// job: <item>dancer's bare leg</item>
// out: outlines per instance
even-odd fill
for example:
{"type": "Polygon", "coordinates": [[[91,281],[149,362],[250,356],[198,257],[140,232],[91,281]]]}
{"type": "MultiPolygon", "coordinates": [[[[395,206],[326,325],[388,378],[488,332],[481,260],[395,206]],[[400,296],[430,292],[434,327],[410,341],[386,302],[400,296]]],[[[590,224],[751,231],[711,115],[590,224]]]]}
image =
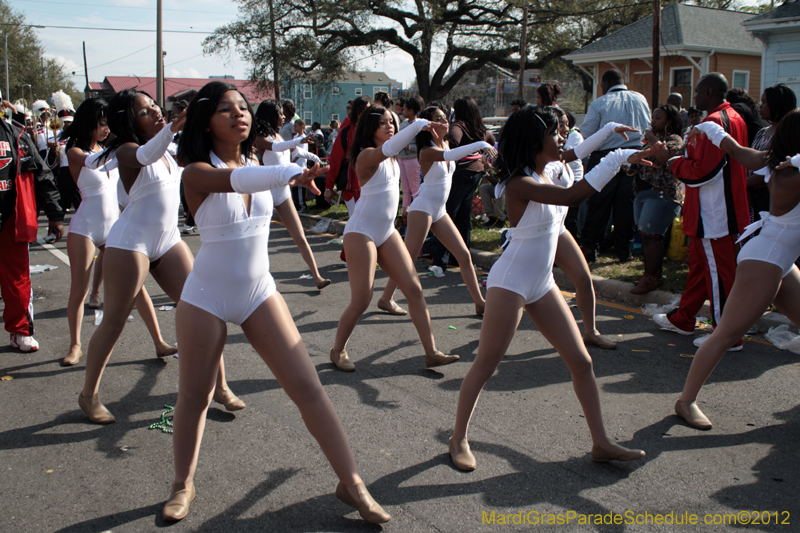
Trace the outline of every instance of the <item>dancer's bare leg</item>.
{"type": "Polygon", "coordinates": [[[485,300],[481,293],[476,273],[472,262],[472,258],[469,250],[463,239],[449,216],[447,214],[431,225],[434,234],[453,256],[457,259],[462,277],[469,291],[474,303],[476,314],[483,315],[485,306],[485,300]]]}
{"type": "Polygon", "coordinates": [[[780,288],[773,302],[779,311],[792,321],[796,326],[800,324],[800,269],[795,265],[791,272],[782,279],[780,288]]]}
{"type": "MultiPolygon", "coordinates": [[[[427,213],[420,211],[414,211],[407,214],[407,225],[404,242],[413,263],[418,257],[424,243],[425,238],[431,226],[432,217],[427,213]]],[[[397,288],[397,284],[390,278],[387,282],[386,286],[378,302],[383,302],[385,306],[390,306],[395,292],[397,288]]]]}
{"type": "Polygon", "coordinates": [[[575,298],[581,315],[584,328],[584,341],[588,343],[609,349],[615,348],[616,344],[602,337],[596,326],[596,298],[589,267],[581,250],[574,238],[567,230],[559,235],[555,259],[555,264],[566,273],[575,287],[576,291],[575,298]]]}
{"type": "Polygon", "coordinates": [[[323,278],[319,271],[312,251],[305,236],[301,221],[292,201],[287,200],[275,208],[283,223],[299,250],[302,257],[308,266],[315,281],[320,288],[328,285],[330,281],[323,278]]]}
{"type": "Polygon", "coordinates": [[[417,331],[425,351],[426,356],[433,356],[436,352],[429,312],[422,292],[422,288],[415,269],[403,242],[398,233],[394,231],[390,237],[377,249],[377,260],[383,271],[397,283],[407,300],[412,321],[417,331]]]}
{"type": "Polygon", "coordinates": [[[99,306],[100,302],[100,289],[103,279],[103,259],[104,247],[101,247],[96,250],[96,256],[94,262],[94,271],[92,281],[92,286],[90,294],[90,304],[92,305],[99,306]]]}
{"type": "Polygon", "coordinates": [[[155,346],[157,356],[161,358],[177,353],[177,349],[173,346],[169,345],[162,337],[154,307],[144,284],[135,300],[135,306],[138,312],[149,332],[155,346]]]}
{"type": "Polygon", "coordinates": [[[71,281],[67,312],[70,337],[70,347],[81,346],[81,335],[83,312],[83,306],[89,287],[92,264],[96,248],[93,241],[76,233],[68,233],[67,238],[67,250],[70,262],[71,281]]]}
{"type": "MultiPolygon", "coordinates": [[[[726,301],[722,316],[714,331],[696,351],[679,402],[690,403],[695,401],[701,388],[729,348],[738,342],[747,331],[760,317],[765,309],[775,300],[784,303],[787,296],[796,297],[800,296],[798,275],[796,268],[788,284],[787,291],[781,299],[776,298],[781,282],[781,269],[773,264],[752,260],[744,260],[738,265],[734,284],[726,301]]],[[[787,306],[797,317],[797,301],[787,306]]]]}
{"type": "Polygon", "coordinates": [[[347,233],[343,239],[344,247],[347,260],[347,267],[351,293],[351,299],[341,316],[338,325],[333,350],[338,352],[344,350],[347,342],[359,319],[368,308],[372,298],[377,252],[375,245],[366,235],[355,233],[347,233]]]}
{"type": "Polygon", "coordinates": [[[114,346],[124,328],[134,304],[134,300],[141,287],[148,272],[149,262],[147,257],[140,253],[114,248],[107,248],[104,254],[105,270],[115,272],[114,276],[105,281],[105,304],[103,320],[93,334],[87,351],[85,380],[81,395],[85,397],[90,397],[98,393],[100,380],[114,346]]]}

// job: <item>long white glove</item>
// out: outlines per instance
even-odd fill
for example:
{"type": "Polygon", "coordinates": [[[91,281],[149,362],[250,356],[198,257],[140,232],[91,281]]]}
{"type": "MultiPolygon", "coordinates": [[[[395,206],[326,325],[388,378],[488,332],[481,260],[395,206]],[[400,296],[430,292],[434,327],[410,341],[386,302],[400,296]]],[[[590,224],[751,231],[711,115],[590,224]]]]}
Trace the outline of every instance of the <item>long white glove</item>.
{"type": "Polygon", "coordinates": [[[797,167],[795,168],[800,168],[800,153],[796,155],[792,156],[790,160],[792,166],[797,167]]]}
{"type": "Polygon", "coordinates": [[[171,123],[169,123],[156,135],[145,144],[140,146],[136,152],[137,161],[143,166],[147,166],[156,162],[163,157],[175,135],[171,129],[171,123]]]}
{"type": "Polygon", "coordinates": [[[721,126],[713,122],[703,122],[693,127],[703,132],[715,146],[719,148],[721,143],[724,139],[724,138],[729,136],[721,126]]]}
{"type": "Polygon", "coordinates": [[[382,145],[382,152],[385,156],[390,157],[398,155],[405,147],[409,145],[416,135],[426,126],[431,122],[425,119],[417,119],[404,129],[396,134],[390,139],[382,145]]]}
{"type": "Polygon", "coordinates": [[[292,140],[279,142],[273,142],[270,151],[277,152],[293,149],[299,146],[303,141],[305,137],[298,137],[292,140]]]}
{"type": "Polygon", "coordinates": [[[309,152],[301,146],[297,146],[294,150],[291,155],[291,160],[303,159],[317,163],[321,162],[320,158],[316,155],[309,152]]]}
{"type": "Polygon", "coordinates": [[[584,180],[586,180],[592,188],[599,192],[617,175],[621,166],[625,164],[630,156],[638,152],[637,150],[629,149],[617,149],[605,156],[600,163],[584,176],[584,180]]]}
{"type": "Polygon", "coordinates": [[[286,165],[268,166],[248,166],[235,169],[231,174],[230,179],[233,190],[239,193],[248,194],[279,188],[286,186],[293,177],[301,174],[302,172],[297,165],[291,164],[286,165]]]}
{"type": "Polygon", "coordinates": [[[572,149],[578,159],[584,159],[601,146],[607,139],[610,135],[614,133],[614,129],[624,125],[614,122],[609,122],[602,128],[579,144],[572,149]]]}
{"type": "Polygon", "coordinates": [[[444,151],[443,156],[445,161],[458,161],[481,150],[494,147],[485,141],[479,141],[477,142],[444,151]]]}

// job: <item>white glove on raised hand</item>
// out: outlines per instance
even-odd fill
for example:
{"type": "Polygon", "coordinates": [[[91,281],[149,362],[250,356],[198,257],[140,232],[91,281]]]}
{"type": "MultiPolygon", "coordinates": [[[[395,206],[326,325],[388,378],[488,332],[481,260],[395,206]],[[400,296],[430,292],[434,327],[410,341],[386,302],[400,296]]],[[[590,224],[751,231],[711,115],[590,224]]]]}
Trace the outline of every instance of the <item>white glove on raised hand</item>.
{"type": "Polygon", "coordinates": [[[268,190],[279,188],[286,186],[293,177],[302,173],[295,164],[287,164],[289,165],[265,166],[247,166],[238,168],[233,171],[230,176],[231,185],[234,191],[243,194],[251,194],[268,190]]]}
{"type": "Polygon", "coordinates": [[[693,127],[706,135],[711,142],[717,147],[719,148],[721,143],[724,139],[724,138],[729,136],[721,126],[713,122],[703,122],[693,127]]]}
{"type": "Polygon", "coordinates": [[[493,148],[490,144],[484,141],[480,141],[445,151],[444,150],[443,155],[445,161],[458,161],[479,151],[485,149],[493,148]]]}
{"type": "Polygon", "coordinates": [[[580,144],[573,148],[575,155],[578,159],[584,159],[597,149],[607,140],[610,135],[614,133],[614,129],[624,125],[610,121],[594,134],[587,138],[580,144]]]}
{"type": "Polygon", "coordinates": [[[594,167],[591,171],[584,175],[584,180],[598,192],[602,190],[617,174],[621,166],[627,163],[627,159],[632,155],[637,153],[637,150],[629,149],[617,149],[604,157],[597,166],[594,167]]]}
{"type": "Polygon", "coordinates": [[[425,127],[431,123],[425,119],[417,119],[401,131],[397,133],[390,139],[382,145],[382,153],[389,158],[397,155],[407,146],[413,141],[415,136],[425,127]]]}

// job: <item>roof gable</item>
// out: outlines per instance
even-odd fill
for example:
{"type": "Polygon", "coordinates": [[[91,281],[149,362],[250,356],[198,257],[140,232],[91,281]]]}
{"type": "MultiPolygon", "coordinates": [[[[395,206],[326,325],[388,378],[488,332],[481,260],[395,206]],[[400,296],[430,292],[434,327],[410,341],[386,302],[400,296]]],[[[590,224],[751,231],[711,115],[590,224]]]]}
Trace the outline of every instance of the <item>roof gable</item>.
{"type": "MultiPolygon", "coordinates": [[[[661,31],[663,47],[677,47],[684,46],[714,49],[738,50],[744,53],[761,53],[761,45],[740,25],[752,15],[747,13],[706,8],[681,4],[674,4],[662,10],[661,31]]],[[[572,53],[567,56],[577,58],[583,55],[607,53],[612,54],[626,51],[652,48],[653,15],[650,15],[572,53]]]]}
{"type": "MultiPolygon", "coordinates": [[[[164,82],[165,92],[165,98],[169,98],[191,90],[199,90],[208,83],[214,81],[223,81],[235,86],[252,104],[273,96],[272,92],[261,90],[249,80],[202,78],[179,78],[167,77],[164,82]]],[[[118,76],[108,76],[100,85],[96,82],[90,82],[90,87],[100,86],[96,90],[108,89],[116,92],[126,89],[134,89],[148,93],[154,97],[156,93],[156,77],[118,76]]]]}
{"type": "Polygon", "coordinates": [[[778,7],[756,16],[745,21],[744,24],[747,25],[758,23],[768,23],[780,20],[791,19],[800,19],[800,3],[796,0],[789,0],[778,7]]]}

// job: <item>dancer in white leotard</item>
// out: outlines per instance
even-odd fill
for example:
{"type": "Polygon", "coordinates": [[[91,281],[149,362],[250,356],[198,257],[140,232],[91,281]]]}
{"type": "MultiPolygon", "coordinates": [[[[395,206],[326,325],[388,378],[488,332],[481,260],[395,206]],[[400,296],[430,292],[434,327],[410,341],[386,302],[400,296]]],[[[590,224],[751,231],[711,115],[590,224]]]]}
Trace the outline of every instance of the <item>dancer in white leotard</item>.
{"type": "Polygon", "coordinates": [[[492,268],[487,281],[486,309],[481,330],[477,357],[463,381],[459,396],[454,432],[450,442],[450,454],[455,467],[464,470],[474,470],[477,464],[467,441],[468,426],[482,388],[495,371],[506,351],[518,326],[524,309],[542,334],[555,348],[570,370],[574,388],[590,430],[593,444],[592,456],[595,461],[634,460],[645,456],[643,451],[626,449],[609,441],[604,429],[597,385],[590,356],[586,350],[573,316],[553,280],[552,269],[563,221],[562,206],[575,205],[603,187],[617,172],[621,164],[638,162],[663,146],[658,145],[649,151],[638,152],[618,150],[610,154],[581,181],[568,189],[554,184],[546,169],[547,163],[559,161],[563,140],[558,133],[556,116],[544,109],[528,105],[509,117],[500,145],[498,198],[504,192],[511,228],[507,234],[510,244],[492,268]]]}
{"type": "MultiPolygon", "coordinates": [[[[177,302],[187,276],[191,270],[193,258],[188,246],[179,239],[177,217],[179,202],[177,165],[166,150],[173,137],[183,127],[184,117],[180,117],[170,125],[166,125],[159,108],[147,94],[131,90],[122,90],[109,100],[109,126],[115,137],[106,152],[86,158],[85,166],[92,167],[102,164],[112,152],[117,161],[121,180],[130,198],[130,202],[110,231],[104,255],[104,270],[115,274],[105,280],[105,303],[104,318],[92,337],[87,355],[85,382],[79,398],[79,405],[94,423],[110,423],[116,420],[100,401],[98,395],[100,380],[113,348],[123,329],[149,270],[155,280],[172,300],[177,302]]],[[[214,398],[231,411],[245,406],[227,387],[221,365],[214,398]]]]}
{"type": "MultiPolygon", "coordinates": [[[[265,166],[287,164],[291,162],[291,152],[301,146],[309,137],[302,137],[285,142],[278,132],[284,122],[282,107],[276,100],[264,100],[259,104],[255,119],[255,126],[257,133],[257,139],[254,146],[265,166]]],[[[287,187],[272,191],[275,210],[298,248],[311,273],[319,291],[331,283],[330,279],[323,278],[319,271],[312,251],[308,243],[298,214],[293,202],[289,201],[291,197],[291,188],[287,187]]]]}
{"type": "Polygon", "coordinates": [[[696,399],[702,387],[728,349],[735,345],[761,316],[764,310],[773,304],[796,325],[800,325],[800,271],[794,263],[800,253],[800,176],[796,167],[800,167],[800,157],[789,158],[800,151],[800,110],[796,109],[786,114],[777,126],[768,150],[763,152],[741,146],[717,124],[707,122],[696,126],[689,134],[691,140],[698,133],[705,133],[713,143],[750,170],[756,170],[767,165],[766,180],[770,195],[770,211],[761,213],[762,219],[747,227],[739,241],[760,229],[760,233],[746,243],[738,255],[736,275],[721,318],[712,334],[703,340],[693,359],[682,393],[675,405],[675,412],[691,426],[703,430],[711,429],[712,424],[697,405],[696,399]]]}
{"type": "MultiPolygon", "coordinates": [[[[417,259],[429,229],[458,261],[462,277],[473,299],[476,314],[482,315],[485,303],[478,282],[468,247],[444,209],[451,186],[456,161],[481,150],[493,157],[497,154],[491,145],[482,141],[450,150],[449,145],[443,136],[433,139],[430,133],[423,131],[416,136],[420,168],[425,178],[408,210],[405,243],[412,260],[417,259]]],[[[391,314],[398,314],[397,309],[402,309],[392,299],[397,285],[391,278],[378,302],[378,308],[389,309],[391,314]]],[[[429,107],[422,111],[418,117],[445,126],[449,123],[444,112],[437,107],[429,107]]]]}
{"type": "Polygon", "coordinates": [[[428,311],[411,258],[393,224],[399,208],[399,167],[394,157],[422,130],[430,131],[434,128],[447,129],[420,118],[395,136],[397,125],[391,112],[380,106],[372,106],[363,112],[357,124],[354,141],[350,147],[349,161],[355,166],[361,190],[361,195],[346,225],[343,239],[352,298],[339,321],[334,345],[330,353],[331,360],[339,370],[354,371],[355,367],[345,350],[346,344],[361,315],[367,310],[372,298],[376,261],[390,278],[396,282],[406,297],[412,320],[425,350],[425,363],[428,368],[455,362],[460,357],[453,355],[446,355],[436,350],[428,311]]]}
{"type": "MultiPolygon", "coordinates": [[[[120,215],[117,197],[119,174],[116,168],[96,170],[85,167],[84,162],[89,154],[100,151],[100,144],[109,134],[107,119],[108,104],[102,99],[87,99],[79,106],[73,123],[64,130],[62,136],[66,143],[66,151],[70,166],[70,171],[80,191],[82,201],[70,223],[67,241],[67,248],[70,261],[71,280],[70,295],[67,309],[71,345],[68,355],[61,361],[64,366],[76,365],[82,355],[80,335],[83,303],[86,297],[95,253],[102,254],[109,231],[120,215]]],[[[162,337],[153,313],[147,313],[153,307],[144,289],[137,297],[136,304],[151,333],[159,358],[174,354],[177,350],[166,343],[162,337]]],[[[95,269],[95,277],[103,270],[95,269]]]]}
{"type": "Polygon", "coordinates": [[[233,85],[212,81],[201,89],[188,108],[187,127],[179,146],[179,158],[188,164],[184,170],[185,193],[198,225],[202,243],[193,271],[187,280],[177,309],[176,328],[181,348],[179,393],[173,435],[175,478],[171,495],[163,510],[163,518],[173,521],[185,518],[195,494],[194,477],[207,411],[220,357],[220,350],[226,339],[226,321],[239,324],[255,350],[267,364],[290,398],[295,402],[310,433],[315,437],[339,479],[335,495],[342,501],[357,508],[364,519],[376,523],[386,522],[391,518],[370,496],[357,471],[354,458],[338,416],[320,381],[287,307],[270,274],[267,251],[272,208],[271,191],[288,186],[308,185],[318,194],[312,180],[321,173],[318,168],[301,170],[295,165],[258,166],[247,159],[257,134],[252,129],[252,112],[249,104],[233,85]]]}

